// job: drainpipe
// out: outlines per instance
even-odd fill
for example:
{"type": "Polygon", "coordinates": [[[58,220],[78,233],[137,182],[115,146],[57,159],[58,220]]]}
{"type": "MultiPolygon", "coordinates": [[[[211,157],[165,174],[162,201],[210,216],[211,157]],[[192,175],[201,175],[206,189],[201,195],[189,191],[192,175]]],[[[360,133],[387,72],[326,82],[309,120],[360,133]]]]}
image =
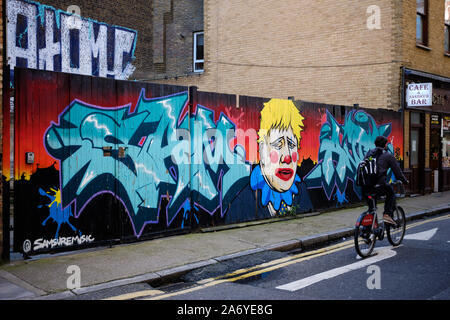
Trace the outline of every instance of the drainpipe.
{"type": "Polygon", "coordinates": [[[190,223],[190,227],[192,230],[192,220],[193,214],[192,214],[194,206],[192,195],[193,190],[192,189],[192,165],[193,145],[192,141],[193,137],[192,133],[193,125],[191,125],[191,119],[192,119],[191,115],[194,109],[194,107],[197,103],[197,87],[192,85],[189,89],[188,115],[188,120],[189,142],[189,147],[190,151],[189,160],[189,193],[190,215],[189,219],[190,223]]]}
{"type": "Polygon", "coordinates": [[[401,68],[401,97],[400,108],[402,113],[404,109],[404,104],[405,99],[404,95],[405,91],[404,89],[405,85],[405,71],[403,65],[401,68]]]}

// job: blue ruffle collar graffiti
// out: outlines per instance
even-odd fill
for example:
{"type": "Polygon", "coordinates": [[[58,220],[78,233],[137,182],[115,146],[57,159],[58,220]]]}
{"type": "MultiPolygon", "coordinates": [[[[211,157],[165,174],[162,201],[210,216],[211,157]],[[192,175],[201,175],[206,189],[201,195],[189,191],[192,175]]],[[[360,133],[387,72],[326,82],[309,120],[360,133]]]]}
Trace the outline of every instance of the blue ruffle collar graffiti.
{"type": "Polygon", "coordinates": [[[296,183],[302,182],[299,176],[295,174],[294,182],[288,191],[284,192],[279,192],[272,189],[266,181],[262,173],[259,164],[252,172],[250,179],[250,183],[252,190],[261,190],[261,202],[263,206],[267,206],[270,202],[275,210],[279,212],[284,202],[287,206],[291,206],[293,202],[293,197],[298,194],[298,189],[296,183]]]}

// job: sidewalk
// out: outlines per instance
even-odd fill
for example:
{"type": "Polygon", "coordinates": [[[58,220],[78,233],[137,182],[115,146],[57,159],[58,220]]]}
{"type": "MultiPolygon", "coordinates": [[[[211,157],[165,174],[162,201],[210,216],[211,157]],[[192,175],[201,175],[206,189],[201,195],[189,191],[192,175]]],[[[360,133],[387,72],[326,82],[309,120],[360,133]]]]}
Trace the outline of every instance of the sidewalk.
{"type": "MultiPolygon", "coordinates": [[[[27,260],[17,260],[0,266],[0,300],[27,299],[62,299],[72,296],[128,284],[151,281],[175,276],[203,266],[218,263],[225,260],[266,250],[287,250],[297,248],[305,249],[309,246],[330,240],[337,240],[344,237],[351,237],[356,219],[366,207],[356,207],[321,213],[315,213],[284,219],[273,219],[269,221],[258,221],[230,226],[204,229],[199,232],[116,246],[95,248],[54,255],[48,255],[27,260]],[[81,271],[81,289],[68,290],[66,282],[69,276],[66,269],[71,265],[78,265],[81,271]]],[[[408,221],[426,216],[450,211],[450,191],[421,196],[401,198],[398,202],[405,210],[408,221]]]]}

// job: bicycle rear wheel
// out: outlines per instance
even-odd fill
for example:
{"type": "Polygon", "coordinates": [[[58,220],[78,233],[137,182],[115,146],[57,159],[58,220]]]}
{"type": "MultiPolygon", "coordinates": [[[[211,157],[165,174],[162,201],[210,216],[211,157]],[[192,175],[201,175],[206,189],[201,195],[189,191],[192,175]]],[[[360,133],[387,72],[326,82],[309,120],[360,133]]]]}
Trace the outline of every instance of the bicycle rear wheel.
{"type": "Polygon", "coordinates": [[[372,230],[371,226],[360,226],[355,226],[354,235],[354,242],[356,251],[359,256],[363,258],[369,257],[375,247],[376,237],[372,230]]]}
{"type": "Polygon", "coordinates": [[[404,210],[399,206],[397,206],[393,213],[392,217],[396,224],[395,226],[387,224],[386,230],[388,241],[392,244],[390,245],[396,246],[400,245],[404,237],[406,229],[406,220],[404,210]]]}

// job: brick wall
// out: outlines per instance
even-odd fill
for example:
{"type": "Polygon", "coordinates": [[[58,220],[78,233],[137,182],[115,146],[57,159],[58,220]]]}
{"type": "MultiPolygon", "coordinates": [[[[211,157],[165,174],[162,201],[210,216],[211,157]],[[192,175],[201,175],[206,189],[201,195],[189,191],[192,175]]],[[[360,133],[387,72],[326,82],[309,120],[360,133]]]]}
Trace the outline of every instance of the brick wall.
{"type": "Polygon", "coordinates": [[[251,0],[243,2],[236,0],[206,0],[205,5],[205,73],[200,77],[169,82],[180,84],[195,84],[202,90],[250,95],[286,98],[290,96],[300,99],[335,104],[351,105],[358,102],[362,107],[399,109],[401,100],[401,68],[402,66],[450,77],[450,56],[444,55],[443,43],[444,1],[430,0],[429,27],[430,50],[417,47],[415,39],[416,21],[416,0],[353,1],[349,0],[337,1],[299,1],[291,0],[281,1],[267,0],[263,1],[251,0]],[[369,30],[367,26],[367,7],[376,3],[381,10],[381,29],[369,30]]]}
{"type": "Polygon", "coordinates": [[[387,106],[393,109],[397,109],[401,108],[402,94],[401,85],[402,81],[403,45],[402,47],[403,31],[402,19],[403,13],[403,8],[400,2],[395,0],[391,2],[391,24],[390,35],[392,60],[393,59],[389,73],[389,84],[387,102],[387,106]]]}
{"type": "Polygon", "coordinates": [[[381,29],[371,30],[367,29],[367,8],[375,2],[368,0],[359,1],[347,0],[336,1],[332,0],[317,1],[313,0],[298,1],[252,0],[246,1],[230,0],[206,0],[205,5],[205,73],[197,79],[179,80],[171,83],[180,83],[187,82],[198,85],[200,90],[239,94],[285,98],[292,96],[298,99],[334,104],[351,105],[358,102],[361,107],[378,108],[398,108],[399,102],[398,82],[400,78],[400,46],[396,44],[401,34],[400,20],[395,18],[402,14],[395,1],[387,0],[377,1],[381,15],[381,29]]]}
{"type": "MultiPolygon", "coordinates": [[[[160,0],[153,0],[153,29],[152,38],[154,39],[152,48],[153,54],[154,71],[158,79],[163,75],[168,77],[185,76],[193,72],[193,32],[199,31],[203,31],[203,0],[188,1],[160,0]]],[[[156,77],[150,73],[146,74],[145,72],[141,74],[150,78],[156,77]]]]}

